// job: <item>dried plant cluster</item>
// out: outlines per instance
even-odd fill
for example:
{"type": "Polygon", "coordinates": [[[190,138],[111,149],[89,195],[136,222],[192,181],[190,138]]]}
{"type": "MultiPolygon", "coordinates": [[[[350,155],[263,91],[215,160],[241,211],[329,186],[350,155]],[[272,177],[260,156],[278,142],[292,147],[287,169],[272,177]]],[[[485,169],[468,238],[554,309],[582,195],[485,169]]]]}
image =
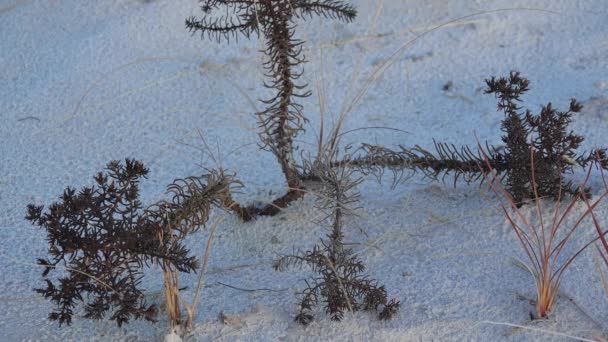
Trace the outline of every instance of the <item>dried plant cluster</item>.
{"type": "Polygon", "coordinates": [[[157,264],[165,270],[175,270],[188,273],[196,270],[198,262],[183,245],[183,238],[206,224],[211,205],[222,206],[229,201],[229,188],[239,182],[221,172],[212,172],[206,175],[179,180],[169,186],[170,200],[160,202],[145,209],[139,199],[139,183],[149,172],[140,161],[127,159],[124,164],[114,160],[108,164],[105,173],[100,172],[95,178],[95,186],[85,187],[78,193],[72,188],[66,188],[60,202],[52,204],[45,213],[42,206],[29,205],[26,219],[46,230],[50,259],[39,259],[38,264],[45,268],[42,274],[47,286],[36,290],[55,304],[56,308],[48,318],[70,325],[77,302],[86,301],[85,318],[102,319],[106,313],[111,312],[110,320],[115,320],[119,326],[133,318],[154,321],[157,311],[156,306],[147,304],[140,288],[144,265],[157,264]],[[48,278],[49,272],[61,268],[66,272],[58,272],[56,281],[48,278]]]}
{"type": "Polygon", "coordinates": [[[541,109],[539,115],[533,115],[528,109],[523,113],[518,105],[521,95],[528,91],[529,81],[516,72],[512,72],[509,78],[491,79],[486,81],[488,87],[486,93],[493,94],[499,99],[498,108],[506,114],[502,124],[502,129],[505,133],[502,139],[505,144],[505,154],[500,154],[494,151],[492,167],[496,170],[502,165],[507,175],[506,183],[517,204],[525,199],[550,196],[557,200],[562,190],[574,196],[582,190],[563,179],[564,173],[572,173],[574,166],[585,168],[597,160],[602,168],[608,168],[608,162],[605,149],[593,150],[586,154],[576,152],[585,138],[567,130],[572,120],[572,114],[582,111],[582,105],[572,98],[568,110],[559,112],[549,103],[541,109]],[[529,178],[534,173],[538,179],[531,182],[529,178]],[[536,189],[531,185],[536,182],[536,189]],[[533,155],[529,155],[532,149],[533,155]]]}
{"type": "Polygon", "coordinates": [[[539,191],[539,178],[535,173],[537,168],[535,156],[537,152],[534,145],[530,145],[528,154],[530,162],[530,175],[531,185],[534,197],[532,202],[535,206],[535,217],[526,216],[517,205],[516,201],[509,193],[498,177],[496,170],[492,168],[488,156],[480,146],[486,167],[489,171],[483,171],[483,176],[496,196],[504,214],[509,222],[528,258],[527,268],[534,278],[536,289],[536,316],[543,319],[550,313],[556,298],[565,271],[584,250],[599,239],[604,243],[606,232],[601,231],[593,211],[608,194],[608,186],[600,196],[591,203],[583,190],[590,179],[592,167],[588,168],[587,175],[584,183],[579,186],[579,191],[575,191],[569,203],[563,209],[562,202],[562,181],[558,182],[556,202],[549,206],[545,205],[539,191]],[[569,245],[574,234],[581,226],[583,221],[588,216],[592,217],[599,236],[587,243],[573,247],[573,251],[568,251],[567,245],[569,245]],[[588,208],[579,217],[574,217],[573,209],[578,200],[584,200],[588,208]]]}
{"type": "Polygon", "coordinates": [[[365,265],[344,241],[345,218],[351,214],[359,198],[356,188],[362,179],[352,177],[355,172],[374,175],[381,179],[387,169],[393,173],[395,184],[416,171],[433,180],[453,175],[455,183],[461,176],[468,182],[480,180],[489,184],[529,259],[528,268],[536,280],[538,317],[544,317],[550,312],[564,272],[580,253],[598,240],[602,259],[608,266],[608,244],[592,210],[608,195],[608,186],[604,180],[605,191],[591,203],[586,187],[594,164],[601,170],[608,169],[606,149],[596,149],[584,154],[577,151],[584,139],[568,130],[573,115],[583,108],[574,98],[566,111],[558,111],[549,103],[536,115],[520,107],[521,98],[529,89],[529,81],[515,71],[505,78],[486,79],[486,92],[498,98],[498,110],[504,113],[502,124],[504,148],[477,145],[477,150],[436,142],[434,153],[417,146],[394,150],[385,147],[364,144],[353,153],[347,153],[337,160],[340,124],[332,131],[330,142],[324,145],[320,137],[318,155],[313,161],[298,165],[294,155],[294,139],[303,129],[307,119],[298,100],[311,95],[301,80],[305,59],[302,48],[304,42],[295,36],[297,21],[318,16],[350,22],[357,16],[354,7],[343,1],[329,0],[200,0],[203,18],[187,18],[186,26],[192,32],[219,42],[255,35],[265,39],[265,87],[273,91],[273,96],[263,101],[265,108],[256,114],[260,130],[261,147],[275,154],[285,177],[288,189],[285,195],[262,207],[243,207],[233,200],[232,193],[242,185],[235,177],[221,170],[207,170],[204,175],[175,180],[167,189],[167,198],[145,208],[139,200],[139,182],[149,174],[143,163],[135,160],[113,161],[95,177],[95,185],[78,191],[68,187],[60,199],[45,211],[43,206],[29,205],[26,219],[46,230],[49,258],[38,260],[46,286],[35,290],[56,305],[48,318],[70,325],[78,302],[84,302],[85,318],[101,319],[107,314],[120,326],[132,319],[156,320],[157,307],[146,302],[141,288],[144,266],[157,265],[163,270],[167,311],[172,326],[181,325],[191,326],[216,224],[210,234],[194,300],[190,306],[180,298],[179,273],[196,271],[200,264],[184,245],[185,238],[206,226],[213,207],[231,211],[247,222],[259,215],[273,215],[308,192],[303,182],[310,179],[320,185],[316,207],[324,216],[317,223],[329,228],[328,235],[310,250],[281,257],[273,267],[280,272],[291,267],[309,266],[314,274],[300,295],[297,322],[308,325],[314,318],[314,308],[322,303],[331,320],[341,321],[346,312],[375,311],[382,320],[391,318],[399,311],[400,301],[388,298],[386,288],[364,273],[365,265]],[[592,217],[598,236],[566,257],[560,255],[586,216],[592,217]],[[588,170],[584,185],[575,186],[563,178],[577,166],[588,170]],[[581,199],[588,208],[571,226],[564,228],[575,204],[581,199]],[[533,222],[518,209],[528,199],[536,205],[537,222],[533,222]],[[546,220],[541,198],[556,200],[553,216],[546,220]],[[565,210],[560,211],[564,194],[572,196],[565,210]],[[188,319],[182,320],[180,303],[186,307],[188,319]]]}
{"type": "Polygon", "coordinates": [[[357,203],[359,196],[355,189],[362,179],[353,180],[351,176],[353,170],[343,167],[334,168],[330,165],[329,158],[322,158],[313,163],[308,164],[308,173],[315,176],[322,186],[316,206],[324,218],[318,223],[328,225],[331,233],[310,251],[284,256],[275,263],[274,268],[281,271],[291,266],[308,266],[318,275],[305,282],[307,287],[301,294],[299,302],[299,312],[294,320],[305,325],[314,320],[313,309],[322,300],[325,304],[325,310],[332,320],[341,321],[345,312],[352,312],[360,310],[377,311],[379,319],[389,319],[398,312],[400,304],[396,299],[388,300],[385,287],[378,285],[376,280],[364,275],[365,265],[357,257],[351,249],[344,246],[343,238],[344,218],[352,210],[351,205],[357,203]]]}
{"type": "Polygon", "coordinates": [[[206,36],[219,42],[240,36],[248,38],[252,35],[263,36],[266,46],[264,52],[266,56],[264,67],[268,83],[263,84],[274,91],[274,97],[261,101],[267,108],[257,113],[262,147],[272,152],[276,157],[286,178],[288,190],[286,194],[263,208],[250,207],[243,215],[245,219],[258,215],[273,215],[290,203],[304,195],[293,152],[293,140],[298,133],[304,130],[303,125],[307,120],[303,113],[303,107],[296,99],[310,96],[310,91],[306,91],[307,85],[299,81],[303,73],[302,65],[306,61],[301,49],[304,42],[295,37],[296,21],[311,18],[315,15],[350,22],[356,17],[356,9],[343,1],[320,0],[200,0],[203,15],[202,19],[190,18],[186,20],[186,26],[193,32],[200,32],[202,37],[206,36]]]}
{"type": "MultiPolygon", "coordinates": [[[[549,103],[543,107],[538,115],[534,115],[528,110],[523,111],[519,104],[522,95],[529,90],[529,81],[516,72],[511,72],[510,77],[486,80],[487,87],[485,92],[496,96],[498,100],[498,109],[504,113],[505,117],[502,122],[504,149],[493,146],[486,146],[490,168],[506,179],[507,188],[514,200],[519,206],[524,200],[536,198],[530,180],[531,166],[529,150],[533,147],[535,161],[534,166],[537,177],[537,190],[540,197],[550,196],[556,199],[560,191],[575,195],[579,190],[569,182],[565,181],[563,176],[568,173],[572,173],[575,166],[586,168],[594,161],[598,161],[603,169],[608,169],[608,160],[605,149],[593,150],[587,153],[579,153],[577,150],[585,138],[568,130],[573,114],[581,111],[582,107],[576,100],[572,99],[567,111],[558,111],[549,103]]],[[[363,145],[359,155],[336,163],[338,165],[350,165],[365,174],[371,174],[381,177],[385,169],[392,171],[396,181],[401,180],[406,173],[421,171],[427,178],[436,179],[441,175],[454,175],[454,181],[461,177],[470,182],[483,179],[482,173],[489,171],[480,152],[475,152],[466,146],[459,148],[454,145],[442,143],[435,143],[435,154],[418,146],[411,148],[402,147],[397,151],[379,146],[363,145]]]]}

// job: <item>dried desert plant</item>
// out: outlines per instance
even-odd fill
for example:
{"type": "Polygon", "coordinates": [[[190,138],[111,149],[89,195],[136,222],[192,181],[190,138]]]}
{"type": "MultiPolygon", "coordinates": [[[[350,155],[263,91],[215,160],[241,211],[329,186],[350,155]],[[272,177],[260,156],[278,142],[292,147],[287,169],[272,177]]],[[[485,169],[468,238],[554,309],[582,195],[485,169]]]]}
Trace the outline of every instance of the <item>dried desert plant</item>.
{"type": "Polygon", "coordinates": [[[157,310],[155,305],[148,305],[139,286],[143,277],[142,266],[151,263],[170,265],[179,271],[192,272],[198,267],[195,258],[188,255],[189,251],[178,241],[165,243],[157,238],[160,227],[150,221],[139,199],[139,181],[148,174],[148,169],[139,161],[127,159],[124,164],[114,160],[108,164],[105,173],[100,172],[95,178],[96,186],[85,187],[78,193],[69,187],[65,190],[60,202],[53,203],[44,214],[42,206],[29,205],[26,219],[46,230],[50,258],[37,260],[40,265],[46,267],[42,274],[47,286],[36,290],[55,304],[55,310],[50,313],[49,319],[70,325],[77,302],[86,301],[85,314],[86,318],[101,319],[108,311],[113,312],[109,320],[115,320],[119,326],[133,318],[153,321],[157,310]],[[58,272],[56,281],[49,279],[48,274],[61,266],[66,272],[58,272]]]}
{"type": "MultiPolygon", "coordinates": [[[[539,190],[537,170],[535,157],[537,153],[533,144],[529,144],[530,175],[529,179],[534,197],[532,203],[536,209],[534,217],[526,215],[513,197],[502,183],[497,171],[493,169],[488,156],[478,143],[485,164],[482,168],[482,175],[499,202],[501,208],[528,258],[529,263],[525,264],[534,278],[537,294],[536,301],[537,317],[544,318],[549,314],[555,301],[564,272],[571,264],[586,248],[594,243],[597,239],[577,246],[566,248],[587,215],[593,217],[593,210],[608,194],[608,188],[591,203],[587,199],[584,189],[590,179],[592,167],[588,168],[585,180],[579,187],[578,191],[574,191],[569,203],[563,209],[562,200],[562,185],[557,188],[556,200],[550,213],[550,209],[543,205],[543,199],[540,195],[539,190]],[[587,209],[577,217],[573,217],[576,203],[582,199],[587,203],[587,209]]],[[[562,184],[561,178],[558,184],[562,184]]],[[[597,166],[601,167],[597,161],[597,166]]]]}
{"type": "Polygon", "coordinates": [[[511,72],[508,78],[497,78],[493,77],[487,80],[485,93],[495,95],[498,100],[498,110],[504,113],[502,125],[504,148],[496,146],[486,146],[485,158],[481,153],[466,146],[460,147],[450,144],[435,142],[435,153],[424,149],[417,145],[412,148],[401,147],[396,151],[385,147],[363,144],[358,153],[335,164],[337,165],[350,165],[364,174],[372,174],[380,178],[387,169],[393,172],[395,182],[403,179],[404,175],[421,171],[427,178],[435,179],[453,174],[455,183],[460,176],[468,182],[483,180],[482,173],[487,173],[490,167],[505,180],[505,186],[514,201],[520,206],[526,199],[536,199],[536,191],[539,197],[551,196],[555,199],[564,192],[575,197],[580,189],[571,183],[564,181],[564,175],[572,172],[577,165],[585,169],[597,160],[603,169],[608,169],[608,159],[605,149],[596,149],[584,154],[577,151],[585,138],[568,130],[573,114],[581,111],[582,105],[572,98],[567,111],[558,111],[549,103],[543,107],[538,115],[534,115],[528,110],[523,111],[519,105],[522,95],[529,90],[529,81],[516,72],[511,72]],[[533,189],[529,180],[532,164],[535,168],[537,188],[533,189]],[[535,164],[530,163],[530,150],[533,146],[535,164]]]}
{"type": "Polygon", "coordinates": [[[303,125],[307,120],[303,113],[303,106],[296,99],[310,96],[310,91],[306,90],[307,85],[299,82],[303,72],[302,65],[306,62],[302,50],[303,41],[294,37],[297,22],[317,15],[349,22],[355,18],[356,14],[354,7],[342,1],[324,0],[200,0],[203,19],[187,18],[186,25],[191,32],[200,32],[201,36],[220,41],[241,36],[248,38],[252,35],[261,35],[265,40],[265,75],[269,81],[263,85],[274,91],[276,95],[266,100],[260,100],[267,107],[262,111],[257,113],[262,147],[272,152],[276,157],[286,178],[288,190],[286,194],[273,202],[261,208],[249,208],[241,213],[244,219],[257,215],[272,215],[304,195],[293,152],[293,141],[297,133],[304,130],[303,125]]]}
{"type": "Polygon", "coordinates": [[[126,159],[124,164],[115,160],[107,164],[106,171],[96,174],[94,186],[84,188],[78,193],[69,187],[65,190],[60,202],[54,203],[43,213],[43,206],[29,205],[26,219],[47,231],[49,259],[38,259],[38,264],[45,268],[42,274],[47,287],[35,290],[55,304],[55,309],[49,315],[49,319],[70,325],[77,302],[85,302],[85,318],[101,319],[109,312],[119,326],[133,318],[154,321],[157,313],[156,305],[146,303],[141,285],[144,265],[157,264],[163,269],[166,291],[167,308],[173,326],[181,322],[178,273],[197,271],[198,261],[183,244],[184,238],[205,226],[212,206],[232,208],[231,190],[241,184],[232,176],[220,171],[211,171],[201,176],[177,180],[168,187],[169,200],[159,202],[145,209],[139,199],[139,181],[147,176],[149,170],[139,161],[126,159]],[[50,279],[49,274],[56,270],[56,279],[50,279]]]}
{"type": "MultiPolygon", "coordinates": [[[[352,168],[364,175],[374,175],[380,182],[387,170],[393,174],[393,186],[418,172],[422,173],[424,177],[435,180],[441,176],[441,181],[453,174],[454,184],[462,177],[468,182],[477,180],[483,176],[479,169],[479,165],[483,165],[483,159],[476,153],[466,146],[458,148],[454,145],[447,144],[434,141],[435,154],[417,145],[412,148],[406,148],[401,145],[399,151],[376,145],[363,144],[355,151],[348,155],[343,159],[332,164],[335,167],[343,166],[352,168]]],[[[491,165],[500,165],[496,159],[496,153],[490,153],[491,165]]]]}
{"type": "Polygon", "coordinates": [[[324,215],[319,224],[326,224],[331,229],[326,239],[321,239],[321,243],[310,250],[281,257],[274,265],[275,269],[281,271],[291,266],[308,266],[318,275],[306,281],[307,288],[300,294],[299,309],[295,321],[305,325],[314,320],[313,309],[320,301],[325,302],[325,310],[332,320],[340,321],[346,311],[353,312],[358,310],[377,311],[379,319],[389,319],[399,310],[400,302],[393,299],[389,301],[384,286],[379,286],[376,280],[364,275],[365,267],[350,248],[345,247],[343,240],[344,217],[353,209],[348,206],[357,203],[359,196],[355,189],[362,179],[351,180],[352,170],[344,167],[338,168],[331,167],[330,162],[332,154],[329,153],[311,163],[306,163],[307,173],[312,175],[319,181],[321,188],[316,206],[324,215]]]}

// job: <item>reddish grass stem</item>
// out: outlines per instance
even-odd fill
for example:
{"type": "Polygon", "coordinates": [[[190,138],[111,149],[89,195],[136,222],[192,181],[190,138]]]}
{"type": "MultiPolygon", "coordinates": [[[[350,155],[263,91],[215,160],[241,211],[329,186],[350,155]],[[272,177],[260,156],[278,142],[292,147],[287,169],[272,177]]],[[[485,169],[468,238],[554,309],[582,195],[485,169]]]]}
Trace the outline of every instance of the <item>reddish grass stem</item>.
{"type": "MultiPolygon", "coordinates": [[[[593,221],[594,227],[598,235],[598,237],[594,240],[600,240],[600,246],[596,245],[597,250],[604,263],[604,264],[608,269],[608,243],[605,236],[608,232],[608,230],[602,230],[601,226],[596,217],[595,213],[591,212],[591,216],[593,221]]],[[[608,184],[605,178],[602,167],[600,168],[601,178],[605,189],[608,191],[608,184]]],[[[591,208],[592,204],[590,204],[589,199],[585,196],[583,196],[583,199],[588,208],[591,208]]],[[[602,276],[602,281],[605,282],[601,268],[600,272],[602,276]]],[[[608,295],[608,290],[606,290],[606,294],[608,295]]],[[[604,283],[605,289],[607,289],[605,285],[604,283]]]]}
{"type": "MultiPolygon", "coordinates": [[[[486,166],[480,165],[484,179],[498,200],[504,214],[516,235],[530,262],[527,266],[534,278],[537,292],[537,317],[547,317],[555,301],[564,272],[579,255],[589,246],[599,239],[608,252],[608,244],[594,214],[593,211],[597,206],[608,194],[608,186],[604,180],[605,191],[592,202],[586,196],[584,190],[590,179],[592,167],[589,168],[584,181],[565,209],[560,211],[562,200],[562,187],[560,186],[550,227],[547,226],[548,222],[543,219],[544,210],[542,204],[542,199],[538,193],[534,159],[534,146],[530,143],[531,183],[533,189],[535,209],[538,219],[537,223],[531,222],[517,205],[492,168],[487,154],[478,141],[478,146],[486,166]],[[566,245],[583,221],[587,216],[591,216],[598,233],[599,237],[575,249],[573,253],[565,258],[560,258],[566,245]],[[571,216],[573,209],[579,199],[583,199],[587,206],[585,210],[568,229],[562,228],[565,224],[567,218],[571,216]]],[[[605,261],[608,266],[608,257],[604,254],[605,261]]]]}

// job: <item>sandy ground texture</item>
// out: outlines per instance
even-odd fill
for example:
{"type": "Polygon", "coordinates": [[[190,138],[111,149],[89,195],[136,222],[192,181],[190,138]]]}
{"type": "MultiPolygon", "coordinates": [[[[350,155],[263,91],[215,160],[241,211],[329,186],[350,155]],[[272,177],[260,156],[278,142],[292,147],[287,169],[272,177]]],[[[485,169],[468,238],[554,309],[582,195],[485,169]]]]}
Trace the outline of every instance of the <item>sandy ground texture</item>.
{"type": "MultiPolygon", "coordinates": [[[[138,158],[152,170],[149,178],[141,183],[144,204],[162,198],[166,185],[176,178],[202,173],[201,166],[222,166],[236,173],[246,186],[237,198],[244,203],[263,202],[284,191],[283,177],[272,155],[259,150],[254,111],[262,106],[254,100],[269,95],[261,86],[261,39],[220,44],[192,37],[183,24],[186,17],[199,14],[196,0],[0,0],[0,339],[4,341],[143,341],[162,340],[167,331],[167,318],[160,316],[157,325],[137,321],[118,329],[113,322],[85,320],[80,311],[70,327],[60,327],[46,318],[52,306],[31,290],[42,283],[35,259],[46,255],[45,233],[23,220],[27,203],[50,205],[66,187],[92,185],[92,176],[112,159],[138,158]],[[216,162],[201,152],[202,135],[220,158],[216,162]]],[[[586,251],[567,272],[553,313],[548,320],[530,321],[535,293],[531,276],[515,264],[526,257],[487,189],[458,182],[434,183],[416,176],[392,189],[389,178],[380,186],[372,177],[362,184],[359,217],[349,219],[345,237],[368,267],[369,274],[386,286],[390,297],[401,300],[402,310],[394,320],[381,323],[368,313],[347,314],[342,323],[331,322],[320,309],[315,322],[305,328],[294,323],[295,296],[310,274],[307,269],[276,273],[270,266],[279,254],[314,245],[327,232],[313,222],[317,214],[312,195],[294,204],[278,216],[245,223],[226,215],[214,241],[206,281],[193,331],[184,337],[186,341],[352,341],[567,341],[567,335],[591,340],[607,335],[608,299],[600,283],[593,250],[586,251]]],[[[303,102],[310,124],[297,141],[300,151],[314,153],[322,111],[328,126],[345,107],[351,109],[343,131],[366,127],[387,126],[401,130],[366,129],[344,135],[343,144],[364,142],[381,144],[432,147],[433,138],[457,144],[474,144],[476,137],[500,144],[500,119],[493,97],[483,94],[484,79],[518,69],[532,82],[525,105],[535,112],[548,101],[563,109],[573,96],[586,105],[571,127],[587,137],[583,149],[606,144],[605,133],[608,126],[608,5],[605,0],[494,0],[482,1],[396,0],[354,1],[360,15],[351,25],[315,18],[298,26],[298,37],[306,40],[306,80],[314,94],[303,102]]],[[[147,270],[144,286],[150,301],[162,302],[162,277],[158,268],[147,270]]],[[[209,231],[202,231],[188,241],[194,252],[201,256],[209,231]]],[[[184,276],[186,299],[191,296],[196,276],[184,276]]],[[[608,227],[607,204],[596,210],[602,224],[608,227]]],[[[594,235],[588,222],[579,235],[581,241],[594,235]]],[[[577,205],[572,214],[581,214],[585,205],[577,205]]]]}

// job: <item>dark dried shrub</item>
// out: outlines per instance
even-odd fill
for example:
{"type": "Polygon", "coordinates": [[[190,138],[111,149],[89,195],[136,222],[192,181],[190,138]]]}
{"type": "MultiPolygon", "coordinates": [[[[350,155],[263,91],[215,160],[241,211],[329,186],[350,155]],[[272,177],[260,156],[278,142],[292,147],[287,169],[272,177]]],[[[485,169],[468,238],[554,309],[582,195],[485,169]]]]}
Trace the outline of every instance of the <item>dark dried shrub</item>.
{"type": "MultiPolygon", "coordinates": [[[[581,111],[582,107],[575,99],[571,100],[568,110],[559,112],[549,103],[543,107],[538,115],[534,115],[528,110],[523,111],[519,104],[522,95],[529,90],[529,81],[516,72],[511,72],[508,78],[492,78],[486,81],[486,93],[495,95],[498,100],[498,109],[504,113],[505,117],[502,122],[504,148],[486,145],[487,157],[492,170],[505,179],[506,186],[515,202],[521,205],[523,201],[535,198],[530,179],[531,167],[529,151],[533,146],[538,196],[557,198],[560,188],[565,192],[575,196],[579,189],[563,179],[565,174],[572,173],[575,167],[586,168],[596,160],[603,169],[608,169],[608,160],[605,149],[596,149],[584,154],[577,151],[585,138],[568,130],[573,114],[581,111]]],[[[454,174],[454,183],[460,176],[469,182],[483,179],[482,174],[490,170],[478,151],[474,152],[467,146],[459,148],[454,145],[435,142],[435,154],[416,145],[412,148],[401,147],[396,151],[380,146],[363,145],[358,154],[335,163],[335,166],[348,165],[365,174],[372,174],[382,178],[385,169],[392,170],[395,182],[401,180],[406,173],[422,172],[424,176],[435,179],[442,175],[454,174]]]]}
{"type": "Polygon", "coordinates": [[[314,320],[313,309],[320,301],[325,302],[325,310],[332,320],[340,321],[348,310],[352,312],[362,310],[378,312],[378,317],[383,320],[392,318],[399,310],[400,302],[393,299],[389,301],[385,287],[378,285],[377,281],[363,274],[366,266],[357,257],[351,249],[344,246],[343,237],[344,216],[352,209],[348,207],[357,202],[359,197],[355,189],[362,179],[351,180],[352,170],[344,167],[332,168],[328,158],[319,158],[313,165],[307,164],[307,173],[315,178],[322,186],[316,207],[321,211],[324,217],[319,223],[327,225],[331,230],[327,237],[309,251],[283,256],[274,265],[275,270],[281,271],[294,266],[308,266],[318,275],[306,281],[307,288],[302,292],[299,302],[299,312],[294,320],[305,325],[314,320]]]}
{"type": "Polygon", "coordinates": [[[537,177],[538,197],[552,197],[556,199],[561,189],[572,195],[576,195],[579,189],[570,182],[564,181],[564,174],[573,172],[575,166],[579,166],[585,169],[595,161],[599,161],[601,168],[608,169],[608,162],[605,149],[593,150],[588,153],[578,153],[577,149],[584,140],[583,136],[577,135],[568,130],[573,114],[582,111],[582,105],[572,98],[567,111],[559,111],[553,108],[551,102],[542,107],[539,115],[534,115],[528,110],[522,111],[518,103],[522,94],[528,90],[529,81],[521,76],[518,72],[511,72],[509,78],[492,79],[486,80],[487,86],[486,93],[493,94],[499,99],[498,109],[504,112],[505,118],[502,123],[502,129],[505,134],[502,139],[505,144],[505,151],[501,157],[506,166],[507,186],[515,201],[520,204],[522,200],[536,198],[530,178],[532,164],[537,177]],[[530,163],[530,148],[534,151],[534,163],[530,163]]]}
{"type": "Polygon", "coordinates": [[[299,81],[303,73],[302,65],[306,62],[302,50],[303,41],[295,37],[296,21],[311,18],[315,15],[350,22],[355,18],[356,14],[354,7],[342,1],[326,0],[200,0],[203,16],[200,20],[192,17],[186,20],[186,26],[192,32],[200,32],[202,37],[206,36],[219,42],[242,35],[248,38],[252,35],[262,35],[266,43],[264,69],[268,82],[263,85],[276,93],[270,99],[260,101],[267,107],[260,112],[256,113],[260,129],[260,136],[262,147],[272,152],[276,157],[285,176],[288,188],[287,194],[262,208],[252,207],[240,212],[245,220],[256,215],[274,215],[292,202],[302,197],[304,193],[301,189],[301,181],[297,171],[293,150],[293,141],[297,133],[304,130],[303,125],[307,120],[303,113],[303,106],[295,100],[310,96],[310,91],[305,90],[307,85],[299,81]]]}
{"type": "Polygon", "coordinates": [[[211,204],[222,206],[230,201],[230,186],[237,181],[221,172],[179,180],[169,186],[168,191],[172,195],[170,201],[162,201],[144,210],[139,199],[139,181],[148,174],[148,169],[139,161],[127,159],[124,164],[114,160],[108,164],[105,173],[101,172],[95,177],[95,186],[82,188],[78,193],[72,188],[66,188],[60,202],[53,203],[45,213],[42,206],[29,205],[26,219],[45,230],[47,235],[49,259],[38,259],[39,265],[45,267],[42,274],[47,286],[35,290],[55,304],[55,308],[48,318],[70,325],[77,303],[85,301],[85,318],[102,319],[106,313],[111,312],[110,320],[115,320],[119,326],[133,318],[154,321],[157,311],[156,306],[147,304],[140,286],[143,276],[143,265],[156,264],[183,272],[196,271],[197,261],[182,244],[184,237],[206,223],[211,204]],[[62,270],[54,280],[48,279],[49,272],[62,270]]]}

